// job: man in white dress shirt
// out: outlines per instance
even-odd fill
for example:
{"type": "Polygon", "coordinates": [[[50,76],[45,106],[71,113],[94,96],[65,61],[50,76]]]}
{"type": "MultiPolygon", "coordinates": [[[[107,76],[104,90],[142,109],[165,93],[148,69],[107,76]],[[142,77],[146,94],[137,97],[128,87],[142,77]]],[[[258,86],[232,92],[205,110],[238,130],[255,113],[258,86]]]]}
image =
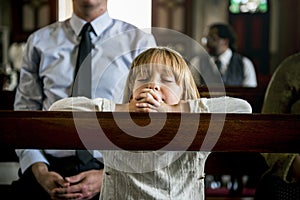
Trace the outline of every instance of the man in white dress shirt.
{"type": "MultiPolygon", "coordinates": [[[[20,75],[20,81],[17,89],[14,106],[14,110],[48,110],[51,104],[58,100],[71,96],[76,61],[79,43],[81,38],[80,33],[83,26],[89,22],[94,30],[89,33],[92,43],[91,58],[92,56],[91,98],[100,97],[109,99],[116,103],[122,101],[124,87],[132,60],[140,53],[150,47],[157,46],[153,35],[145,32],[130,24],[110,17],[107,10],[107,0],[73,0],[74,13],[71,18],[61,22],[57,22],[41,29],[32,34],[28,39],[25,50],[20,75]]],[[[20,163],[19,179],[13,183],[13,199],[59,199],[98,199],[102,181],[103,165],[97,158],[101,158],[101,154],[94,152],[87,163],[81,161],[75,150],[68,150],[16,149],[20,163]]]]}

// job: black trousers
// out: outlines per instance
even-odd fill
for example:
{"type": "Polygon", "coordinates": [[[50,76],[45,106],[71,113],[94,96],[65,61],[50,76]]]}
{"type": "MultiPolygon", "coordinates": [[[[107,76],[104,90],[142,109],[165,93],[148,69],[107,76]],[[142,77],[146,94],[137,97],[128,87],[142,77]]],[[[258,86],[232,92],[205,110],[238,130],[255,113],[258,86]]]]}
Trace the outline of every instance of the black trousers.
{"type": "MultiPolygon", "coordinates": [[[[23,175],[19,169],[19,179],[12,182],[11,187],[11,195],[12,199],[20,199],[43,200],[50,200],[50,196],[48,194],[37,181],[34,176],[31,169],[30,167],[23,175]]],[[[94,169],[103,169],[103,163],[98,160],[94,158],[89,161],[88,163],[84,164],[75,156],[60,158],[55,157],[48,155],[47,158],[50,164],[49,171],[54,171],[58,173],[64,177],[75,175],[81,172],[94,169]]],[[[100,193],[96,196],[91,200],[98,200],[100,193]]]]}

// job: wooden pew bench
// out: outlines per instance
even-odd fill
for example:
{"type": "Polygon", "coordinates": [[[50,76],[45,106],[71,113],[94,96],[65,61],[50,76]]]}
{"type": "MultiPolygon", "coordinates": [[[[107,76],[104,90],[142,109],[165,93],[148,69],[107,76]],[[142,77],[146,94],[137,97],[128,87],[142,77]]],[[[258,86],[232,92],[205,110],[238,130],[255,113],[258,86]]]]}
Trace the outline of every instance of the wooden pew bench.
{"type": "MultiPolygon", "coordinates": [[[[252,182],[240,190],[231,191],[222,189],[216,190],[207,189],[206,193],[207,199],[241,199],[245,197],[254,197],[255,185],[267,167],[259,152],[292,153],[300,152],[300,115],[277,115],[255,114],[225,114],[167,113],[153,113],[149,114],[135,113],[129,113],[93,112],[87,112],[27,111],[0,111],[0,162],[17,161],[12,149],[24,148],[59,149],[100,149],[113,150],[120,147],[126,150],[157,150],[172,142],[172,144],[164,150],[171,151],[212,151],[206,163],[205,171],[207,175],[229,175],[233,177],[249,176],[252,182]],[[131,136],[118,127],[117,123],[128,126],[133,121],[140,126],[144,126],[155,120],[162,121],[162,127],[154,136],[144,139],[131,136]]],[[[147,126],[152,130],[154,126],[147,126]]]]}

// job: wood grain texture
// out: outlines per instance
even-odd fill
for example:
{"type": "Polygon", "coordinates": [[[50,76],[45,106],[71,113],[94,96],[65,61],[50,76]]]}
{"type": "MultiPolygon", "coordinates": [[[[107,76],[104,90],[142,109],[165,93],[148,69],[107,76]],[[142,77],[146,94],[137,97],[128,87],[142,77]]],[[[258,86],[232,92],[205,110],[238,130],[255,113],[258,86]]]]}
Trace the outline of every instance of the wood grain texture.
{"type": "Polygon", "coordinates": [[[137,113],[88,112],[31,111],[0,111],[0,148],[37,148],[60,149],[100,149],[113,150],[121,148],[127,150],[157,150],[161,149],[169,151],[178,150],[228,152],[269,152],[300,153],[300,115],[289,115],[281,114],[277,115],[261,114],[209,114],[183,113],[153,113],[149,114],[137,113]],[[124,128],[119,128],[122,124],[124,128]]]}

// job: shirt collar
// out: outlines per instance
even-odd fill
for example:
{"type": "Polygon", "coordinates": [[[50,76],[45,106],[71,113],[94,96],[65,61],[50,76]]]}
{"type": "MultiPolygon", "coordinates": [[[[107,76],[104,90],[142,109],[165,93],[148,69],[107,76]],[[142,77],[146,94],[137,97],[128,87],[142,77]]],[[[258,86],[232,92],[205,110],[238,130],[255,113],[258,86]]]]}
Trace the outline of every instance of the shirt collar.
{"type": "Polygon", "coordinates": [[[229,63],[232,56],[232,51],[229,47],[226,51],[219,56],[219,60],[223,63],[223,65],[227,66],[229,63]]]}
{"type": "MultiPolygon", "coordinates": [[[[111,24],[112,20],[113,19],[109,16],[108,12],[106,12],[92,21],[91,20],[91,24],[95,32],[96,36],[98,36],[111,24]]],[[[86,21],[80,18],[73,13],[71,17],[70,22],[72,28],[77,36],[79,36],[81,30],[85,23],[87,23],[86,21]]]]}

